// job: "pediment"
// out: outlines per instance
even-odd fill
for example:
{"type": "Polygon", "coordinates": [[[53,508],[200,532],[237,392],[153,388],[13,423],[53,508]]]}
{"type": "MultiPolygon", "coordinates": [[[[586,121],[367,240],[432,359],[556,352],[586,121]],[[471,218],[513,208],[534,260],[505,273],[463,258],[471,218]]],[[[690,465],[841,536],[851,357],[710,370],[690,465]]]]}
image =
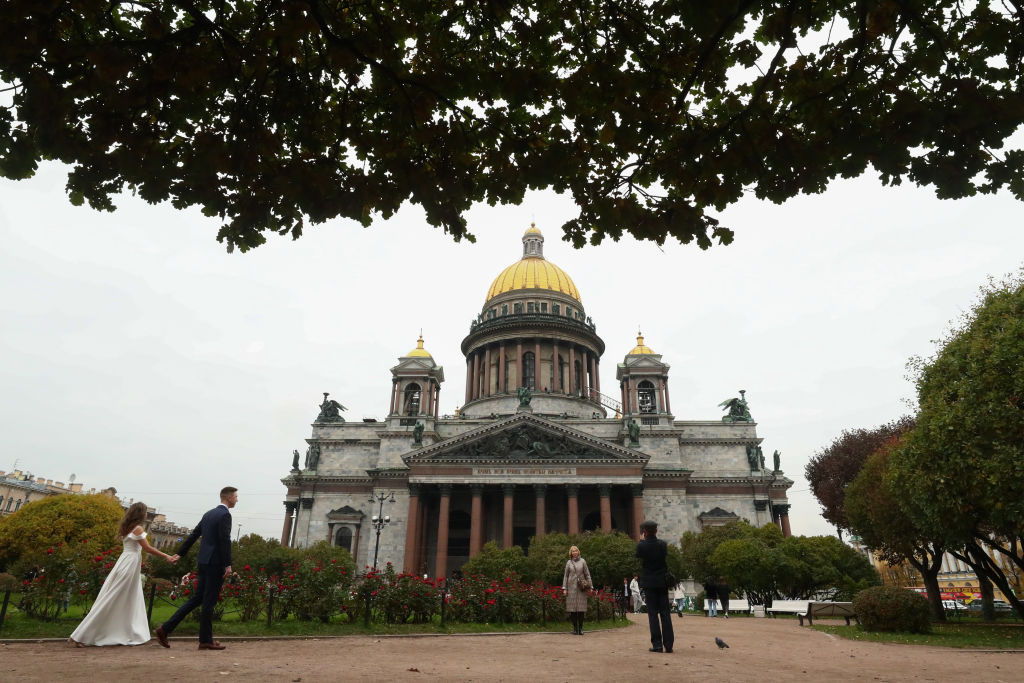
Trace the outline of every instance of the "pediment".
{"type": "Polygon", "coordinates": [[[359,518],[365,517],[364,513],[351,507],[351,506],[346,505],[344,506],[326,513],[329,519],[352,518],[354,517],[359,518]]]}
{"type": "Polygon", "coordinates": [[[593,436],[582,431],[529,413],[522,413],[464,433],[457,437],[436,443],[415,453],[402,457],[407,464],[449,462],[558,462],[609,462],[644,465],[650,457],[644,454],[593,436]]]}
{"type": "Polygon", "coordinates": [[[697,517],[700,519],[734,519],[738,520],[739,516],[732,512],[727,511],[719,507],[716,507],[709,511],[703,512],[697,517]]]}
{"type": "Polygon", "coordinates": [[[649,368],[652,369],[663,369],[669,367],[666,363],[662,362],[660,355],[638,355],[636,356],[628,357],[624,365],[633,370],[649,368]]]}
{"type": "Polygon", "coordinates": [[[401,372],[406,373],[411,371],[417,373],[428,373],[436,367],[432,358],[426,357],[404,357],[400,359],[398,364],[391,369],[392,372],[401,372]]]}

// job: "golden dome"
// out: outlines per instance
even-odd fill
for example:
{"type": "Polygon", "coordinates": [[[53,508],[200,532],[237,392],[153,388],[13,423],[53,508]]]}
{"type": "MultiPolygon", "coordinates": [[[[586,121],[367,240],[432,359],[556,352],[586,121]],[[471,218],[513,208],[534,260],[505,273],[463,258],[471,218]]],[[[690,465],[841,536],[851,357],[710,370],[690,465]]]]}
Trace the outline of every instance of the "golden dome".
{"type": "Polygon", "coordinates": [[[644,344],[644,338],[641,332],[638,331],[637,344],[627,355],[656,355],[654,350],[644,344]]]}
{"type": "Polygon", "coordinates": [[[493,282],[487,294],[487,301],[501,294],[521,290],[543,290],[565,294],[582,303],[579,292],[572,280],[564,270],[545,259],[543,255],[543,235],[534,223],[523,235],[524,255],[520,260],[504,269],[493,282]]]}
{"type": "Polygon", "coordinates": [[[409,352],[405,357],[425,357],[432,358],[431,354],[424,349],[424,344],[422,335],[421,334],[417,342],[417,347],[409,352]]]}
{"type": "Polygon", "coordinates": [[[565,294],[581,302],[579,293],[572,279],[559,267],[541,258],[529,257],[521,260],[504,269],[494,281],[487,294],[487,300],[504,293],[516,290],[533,289],[552,291],[565,294]]]}

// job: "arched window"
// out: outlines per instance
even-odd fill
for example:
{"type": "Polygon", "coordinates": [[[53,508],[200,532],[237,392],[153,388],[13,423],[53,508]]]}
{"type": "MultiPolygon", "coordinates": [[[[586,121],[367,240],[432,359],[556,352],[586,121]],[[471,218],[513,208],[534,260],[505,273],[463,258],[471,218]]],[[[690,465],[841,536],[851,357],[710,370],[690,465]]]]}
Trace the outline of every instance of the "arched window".
{"type": "Polygon", "coordinates": [[[10,512],[14,499],[13,497],[8,497],[7,505],[6,507],[6,511],[10,512]]]}
{"type": "Polygon", "coordinates": [[[520,379],[521,386],[527,387],[531,389],[535,389],[535,358],[534,353],[528,351],[523,354],[522,362],[523,370],[523,375],[520,379]]]}
{"type": "Polygon", "coordinates": [[[17,500],[14,512],[16,512],[19,510],[22,503],[21,499],[17,500]]]}
{"type": "Polygon", "coordinates": [[[653,413],[657,412],[657,407],[655,390],[654,386],[650,381],[644,380],[638,384],[638,402],[640,413],[653,413]]]}
{"type": "Polygon", "coordinates": [[[352,554],[353,549],[352,546],[353,534],[351,529],[346,526],[342,526],[337,531],[335,537],[335,546],[346,550],[352,554]]]}
{"type": "Polygon", "coordinates": [[[404,414],[412,416],[420,414],[421,392],[420,384],[411,383],[405,387],[404,398],[404,406],[403,410],[404,414]]]}
{"type": "Polygon", "coordinates": [[[576,360],[574,364],[575,372],[575,385],[574,390],[576,394],[582,394],[583,380],[583,367],[580,360],[576,360]]]}

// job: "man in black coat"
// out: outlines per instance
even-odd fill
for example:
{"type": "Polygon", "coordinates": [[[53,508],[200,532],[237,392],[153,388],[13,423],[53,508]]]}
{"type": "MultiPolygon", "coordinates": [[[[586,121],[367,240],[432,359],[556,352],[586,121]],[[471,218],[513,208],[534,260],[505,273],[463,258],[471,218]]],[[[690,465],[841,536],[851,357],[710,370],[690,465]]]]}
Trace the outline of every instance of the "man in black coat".
{"type": "Polygon", "coordinates": [[[645,590],[652,647],[650,652],[673,652],[674,636],[668,593],[669,587],[666,580],[667,566],[667,543],[657,538],[657,523],[649,520],[641,524],[641,540],[636,547],[636,556],[643,562],[639,582],[645,590]]]}
{"type": "Polygon", "coordinates": [[[206,513],[180,548],[175,558],[185,555],[200,536],[202,541],[198,558],[196,590],[189,600],[179,608],[169,620],[155,630],[155,635],[162,646],[169,647],[168,637],[182,620],[198,606],[202,606],[200,618],[199,643],[198,650],[224,650],[225,646],[214,640],[212,632],[212,617],[224,579],[232,573],[231,562],[231,518],[230,509],[234,507],[238,500],[237,488],[225,486],[220,493],[220,504],[206,513]]]}

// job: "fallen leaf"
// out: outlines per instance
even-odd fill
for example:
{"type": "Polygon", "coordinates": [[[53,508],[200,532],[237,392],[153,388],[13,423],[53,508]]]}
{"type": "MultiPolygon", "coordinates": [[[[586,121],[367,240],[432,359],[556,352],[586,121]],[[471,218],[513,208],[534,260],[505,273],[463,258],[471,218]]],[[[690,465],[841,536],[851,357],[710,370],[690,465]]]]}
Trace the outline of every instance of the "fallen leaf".
{"type": "Polygon", "coordinates": [[[419,672],[419,669],[415,667],[411,667],[407,669],[407,671],[412,672],[419,672]]]}

